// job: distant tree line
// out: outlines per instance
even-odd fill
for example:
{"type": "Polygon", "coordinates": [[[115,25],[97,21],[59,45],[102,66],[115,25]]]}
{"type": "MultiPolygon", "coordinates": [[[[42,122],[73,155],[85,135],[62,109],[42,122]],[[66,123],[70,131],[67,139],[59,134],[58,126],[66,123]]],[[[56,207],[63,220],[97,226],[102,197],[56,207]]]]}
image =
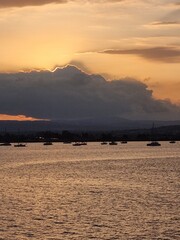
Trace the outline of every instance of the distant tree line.
{"type": "Polygon", "coordinates": [[[0,133],[0,143],[7,142],[42,142],[46,141],[59,142],[74,142],[83,141],[88,142],[99,141],[149,141],[153,140],[162,141],[172,141],[170,140],[180,141],[180,126],[178,126],[173,128],[169,129],[165,127],[159,128],[153,137],[150,129],[138,130],[115,131],[107,132],[73,132],[65,130],[61,132],[46,131],[42,132],[24,133],[7,133],[9,132],[4,133],[0,133]]]}

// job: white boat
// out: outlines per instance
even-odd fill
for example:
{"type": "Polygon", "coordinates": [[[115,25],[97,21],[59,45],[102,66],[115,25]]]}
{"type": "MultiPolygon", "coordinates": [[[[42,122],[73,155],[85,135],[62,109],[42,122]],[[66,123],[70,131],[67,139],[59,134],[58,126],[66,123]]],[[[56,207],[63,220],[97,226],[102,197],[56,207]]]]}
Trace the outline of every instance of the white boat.
{"type": "Polygon", "coordinates": [[[15,144],[14,147],[26,147],[26,144],[18,143],[19,144],[15,144]]]}
{"type": "Polygon", "coordinates": [[[0,146],[11,146],[11,143],[7,142],[3,143],[1,143],[0,146]]]}
{"type": "Polygon", "coordinates": [[[71,145],[75,146],[81,146],[82,144],[78,142],[76,142],[71,145]]]}

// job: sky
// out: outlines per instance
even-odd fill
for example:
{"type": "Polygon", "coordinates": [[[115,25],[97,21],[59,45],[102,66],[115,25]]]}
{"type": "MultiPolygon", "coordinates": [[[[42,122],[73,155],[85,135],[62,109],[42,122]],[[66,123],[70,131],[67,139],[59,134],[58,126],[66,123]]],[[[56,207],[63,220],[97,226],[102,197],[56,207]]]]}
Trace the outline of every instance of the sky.
{"type": "MultiPolygon", "coordinates": [[[[27,119],[32,120],[38,118],[43,119],[51,117],[49,113],[41,113],[32,109],[26,111],[18,105],[10,109],[11,101],[22,86],[17,79],[25,71],[24,78],[29,79],[31,71],[38,69],[40,84],[36,76],[30,77],[30,87],[35,81],[34,91],[40,91],[45,77],[57,67],[63,67],[69,64],[77,67],[83,71],[84,76],[100,76],[107,83],[97,90],[105,98],[103,90],[105,85],[112,86],[117,81],[119,91],[113,102],[118,101],[113,106],[115,112],[121,113],[115,110],[122,99],[122,93],[121,84],[127,85],[125,96],[131,95],[135,85],[144,88],[144,92],[138,90],[139,95],[127,101],[131,106],[126,107],[133,109],[133,101],[137,101],[137,106],[142,109],[148,108],[143,106],[143,102],[138,103],[143,96],[149,93],[149,107],[153,117],[162,118],[167,118],[161,111],[157,114],[157,108],[155,103],[163,105],[175,113],[171,117],[177,118],[177,109],[180,104],[180,28],[180,0],[77,0],[0,0],[0,72],[1,90],[4,94],[0,96],[1,100],[0,109],[0,119],[14,119],[27,119]],[[8,86],[4,79],[8,82],[8,86]]],[[[56,115],[52,114],[53,118],[72,117],[65,114],[67,106],[64,105],[64,110],[56,115]]],[[[135,119],[134,109],[127,114],[121,111],[123,116],[135,119]]],[[[140,110],[138,115],[148,119],[149,115],[140,110]]],[[[95,102],[101,105],[99,100],[89,92],[96,106],[95,102]]],[[[80,116],[85,117],[89,116],[82,108],[80,116]]],[[[66,73],[67,82],[71,80],[78,81],[75,76],[69,79],[66,73]]],[[[17,101],[27,101],[25,93],[24,98],[20,97],[17,101]]],[[[97,82],[89,91],[95,91],[97,82]]],[[[63,92],[74,91],[66,88],[63,92]]],[[[88,112],[97,112],[93,108],[88,112]]],[[[112,89],[105,94],[112,94],[112,89]]],[[[51,86],[53,80],[49,75],[51,86]]],[[[71,72],[72,68],[65,68],[71,72]]],[[[63,94],[59,88],[59,94],[63,94]]],[[[42,99],[36,99],[39,103],[42,99]]],[[[79,98],[79,103],[83,98],[79,98]]]]}

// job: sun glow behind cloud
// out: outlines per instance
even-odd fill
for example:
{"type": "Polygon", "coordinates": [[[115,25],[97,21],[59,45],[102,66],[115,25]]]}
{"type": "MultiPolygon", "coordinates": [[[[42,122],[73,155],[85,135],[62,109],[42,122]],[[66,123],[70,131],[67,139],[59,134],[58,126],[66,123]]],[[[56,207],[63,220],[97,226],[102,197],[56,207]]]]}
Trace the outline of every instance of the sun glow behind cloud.
{"type": "Polygon", "coordinates": [[[46,69],[52,68],[56,65],[65,65],[71,61],[75,52],[83,49],[82,29],[78,27],[80,23],[78,18],[72,21],[71,16],[71,10],[73,13],[75,7],[67,7],[66,4],[64,8],[52,6],[45,6],[37,8],[31,7],[23,9],[13,10],[0,21],[1,37],[1,41],[0,52],[3,57],[0,61],[1,65],[1,71],[7,71],[27,69],[35,68],[46,69]]]}
{"type": "MultiPolygon", "coordinates": [[[[7,8],[3,8],[0,11],[0,27],[1,37],[0,44],[0,72],[10,72],[23,70],[40,69],[52,69],[56,66],[62,66],[74,62],[87,68],[89,72],[102,74],[110,79],[126,76],[131,76],[143,80],[149,78],[151,79],[151,86],[156,86],[156,90],[155,95],[161,98],[169,98],[175,102],[179,102],[177,83],[180,77],[179,66],[179,62],[158,62],[154,59],[143,58],[138,55],[134,55],[122,54],[124,55],[101,54],[98,52],[110,49],[121,49],[124,51],[128,51],[132,49],[141,49],[161,47],[165,48],[170,47],[180,48],[179,39],[180,34],[179,31],[178,19],[179,5],[175,4],[176,1],[165,0],[149,1],[138,0],[112,1],[97,0],[87,1],[80,0],[68,1],[58,1],[64,4],[52,4],[37,6],[36,1],[3,1],[7,8]],[[166,89],[170,81],[172,85],[172,90],[168,92],[162,89],[166,89]],[[7,7],[16,5],[18,8],[9,8],[7,7]],[[17,6],[27,6],[19,8],[17,6]],[[159,86],[156,82],[160,82],[159,86]]],[[[41,4],[54,2],[55,1],[41,0],[41,4]]]]}

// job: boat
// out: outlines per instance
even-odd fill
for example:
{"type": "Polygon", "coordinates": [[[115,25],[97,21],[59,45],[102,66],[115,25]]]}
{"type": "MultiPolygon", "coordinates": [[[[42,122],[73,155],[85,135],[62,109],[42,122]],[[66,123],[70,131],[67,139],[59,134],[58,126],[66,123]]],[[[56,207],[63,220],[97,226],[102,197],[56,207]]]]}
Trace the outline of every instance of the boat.
{"type": "Polygon", "coordinates": [[[117,145],[118,143],[114,141],[112,141],[108,143],[110,144],[108,145],[117,145]]]}
{"type": "Polygon", "coordinates": [[[69,141],[64,141],[63,144],[71,144],[73,142],[69,141]]]}
{"type": "Polygon", "coordinates": [[[11,143],[7,142],[3,143],[1,143],[0,146],[11,146],[11,143]]]}
{"type": "Polygon", "coordinates": [[[47,145],[45,146],[49,145],[53,145],[53,143],[51,142],[46,142],[42,145],[47,145]]]}
{"type": "Polygon", "coordinates": [[[147,144],[147,146],[161,146],[161,144],[160,143],[156,141],[152,141],[152,142],[147,144]]]}
{"type": "Polygon", "coordinates": [[[173,144],[177,142],[175,141],[170,141],[169,143],[173,144]]]}
{"type": "Polygon", "coordinates": [[[71,145],[75,146],[82,146],[87,145],[87,142],[76,142],[71,145]]]}
{"type": "Polygon", "coordinates": [[[147,146],[161,146],[161,145],[158,141],[154,140],[156,139],[155,134],[155,127],[154,123],[153,123],[151,131],[151,137],[152,139],[150,143],[147,143],[147,146]]]}
{"type": "Polygon", "coordinates": [[[121,144],[127,144],[127,141],[121,141],[121,144]]]}
{"type": "Polygon", "coordinates": [[[78,142],[76,142],[71,145],[73,146],[81,146],[82,144],[78,142]]]}
{"type": "Polygon", "coordinates": [[[26,147],[26,144],[25,144],[17,143],[19,144],[15,144],[14,147],[26,147]]]}
{"type": "Polygon", "coordinates": [[[101,145],[107,145],[109,143],[105,142],[101,142],[101,145]]]}

